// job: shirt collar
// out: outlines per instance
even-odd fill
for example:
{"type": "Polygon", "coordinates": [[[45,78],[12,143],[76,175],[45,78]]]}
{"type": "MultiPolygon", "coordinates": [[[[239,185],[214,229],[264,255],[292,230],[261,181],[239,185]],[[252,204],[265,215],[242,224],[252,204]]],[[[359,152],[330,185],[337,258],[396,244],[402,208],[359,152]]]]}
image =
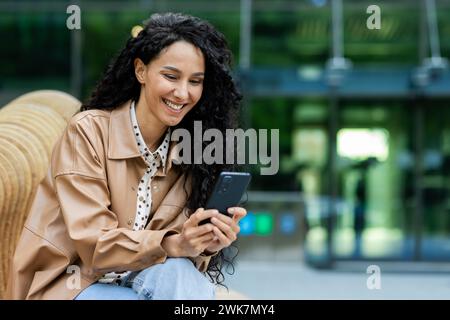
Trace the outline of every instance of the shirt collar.
{"type": "MultiPolygon", "coordinates": [[[[141,157],[140,151],[137,145],[132,123],[130,110],[131,106],[131,101],[127,101],[126,103],[112,110],[110,120],[109,129],[108,158],[112,160],[125,159],[141,157]]],[[[172,163],[177,164],[181,164],[181,158],[177,146],[177,142],[169,140],[169,145],[167,148],[166,173],[172,168],[172,163]]]]}
{"type": "Polygon", "coordinates": [[[139,126],[136,115],[135,102],[133,101],[130,107],[130,115],[133,131],[138,133],[134,135],[140,153],[146,161],[146,162],[150,162],[155,161],[158,156],[161,161],[162,167],[164,172],[165,172],[167,156],[169,147],[170,137],[171,131],[170,126],[167,131],[161,143],[157,149],[153,152],[149,149],[144,140],[141,132],[139,126]],[[155,160],[150,159],[152,155],[155,160]]]}

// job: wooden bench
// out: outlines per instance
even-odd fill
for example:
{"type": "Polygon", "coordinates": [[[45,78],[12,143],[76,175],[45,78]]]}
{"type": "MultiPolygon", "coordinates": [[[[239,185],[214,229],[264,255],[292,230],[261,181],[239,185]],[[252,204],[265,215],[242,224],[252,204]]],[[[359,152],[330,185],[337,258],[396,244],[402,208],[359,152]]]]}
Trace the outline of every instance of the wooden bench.
{"type": "Polygon", "coordinates": [[[2,242],[0,248],[0,299],[5,291],[9,266],[28,211],[37,186],[46,174],[53,146],[65,128],[68,121],[79,108],[81,104],[77,99],[66,93],[52,90],[41,90],[28,93],[19,97],[0,109],[0,222],[0,233],[2,242]]]}

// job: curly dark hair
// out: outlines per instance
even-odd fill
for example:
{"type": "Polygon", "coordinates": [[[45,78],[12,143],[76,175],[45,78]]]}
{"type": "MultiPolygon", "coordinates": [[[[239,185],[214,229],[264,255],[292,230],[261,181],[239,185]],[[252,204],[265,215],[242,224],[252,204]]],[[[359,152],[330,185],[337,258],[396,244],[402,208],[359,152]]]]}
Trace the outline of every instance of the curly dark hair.
{"type": "MultiPolygon", "coordinates": [[[[163,14],[154,14],[144,22],[143,29],[136,37],[129,37],[125,47],[109,65],[86,103],[82,104],[80,111],[95,109],[113,109],[130,100],[139,101],[141,85],[135,77],[134,60],[139,57],[145,65],[156,58],[163,49],[178,41],[183,40],[189,42],[202,51],[205,61],[205,75],[202,96],[197,104],[182,120],[176,127],[188,130],[193,137],[194,127],[194,121],[201,121],[203,131],[213,128],[220,130],[225,135],[226,129],[232,129],[237,128],[240,103],[242,98],[232,77],[231,72],[232,55],[224,36],[214,28],[211,24],[196,17],[177,13],[167,13],[163,14]]],[[[205,206],[220,172],[226,170],[236,170],[235,165],[219,164],[208,165],[202,164],[181,164],[182,171],[191,177],[192,189],[188,198],[187,206],[192,214],[197,208],[205,206]]],[[[222,251],[211,259],[207,271],[210,278],[218,284],[222,284],[224,280],[223,268],[227,263],[232,269],[234,256],[222,251]]],[[[226,153],[231,151],[224,148],[224,159],[227,159],[226,153]]],[[[192,148],[191,155],[195,154],[192,148]]]]}

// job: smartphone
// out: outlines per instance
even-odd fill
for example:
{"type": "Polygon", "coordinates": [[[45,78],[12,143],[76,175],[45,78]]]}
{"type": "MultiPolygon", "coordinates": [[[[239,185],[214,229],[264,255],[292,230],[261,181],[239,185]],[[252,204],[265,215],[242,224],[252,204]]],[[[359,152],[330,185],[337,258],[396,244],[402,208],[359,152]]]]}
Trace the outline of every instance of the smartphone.
{"type": "MultiPolygon", "coordinates": [[[[215,185],[212,193],[204,209],[216,209],[221,213],[230,216],[230,215],[227,211],[228,208],[238,205],[244,194],[251,180],[251,174],[246,172],[221,172],[218,180],[215,185]]],[[[201,224],[208,222],[210,219],[203,220],[201,224]]]]}

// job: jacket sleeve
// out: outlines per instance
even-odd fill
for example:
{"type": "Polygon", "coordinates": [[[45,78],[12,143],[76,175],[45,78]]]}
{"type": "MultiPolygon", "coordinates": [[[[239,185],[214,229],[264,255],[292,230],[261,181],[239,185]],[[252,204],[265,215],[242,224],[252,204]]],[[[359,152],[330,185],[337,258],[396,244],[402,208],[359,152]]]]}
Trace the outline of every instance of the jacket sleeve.
{"type": "Polygon", "coordinates": [[[127,228],[119,228],[117,215],[109,209],[110,205],[110,195],[107,183],[103,159],[103,149],[98,142],[99,137],[95,133],[88,117],[71,119],[65,132],[55,147],[52,157],[52,174],[54,178],[54,185],[63,218],[70,237],[73,241],[78,254],[85,265],[97,276],[112,271],[138,270],[166,260],[167,254],[160,244],[165,235],[176,233],[175,229],[150,230],[134,231],[127,228]]]}
{"type": "Polygon", "coordinates": [[[219,253],[217,252],[207,255],[208,254],[201,254],[200,256],[193,258],[191,258],[197,269],[202,272],[206,272],[207,269],[211,259],[216,255],[219,253]]]}

